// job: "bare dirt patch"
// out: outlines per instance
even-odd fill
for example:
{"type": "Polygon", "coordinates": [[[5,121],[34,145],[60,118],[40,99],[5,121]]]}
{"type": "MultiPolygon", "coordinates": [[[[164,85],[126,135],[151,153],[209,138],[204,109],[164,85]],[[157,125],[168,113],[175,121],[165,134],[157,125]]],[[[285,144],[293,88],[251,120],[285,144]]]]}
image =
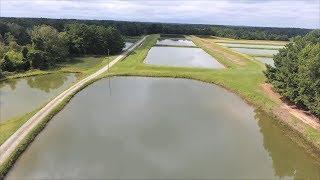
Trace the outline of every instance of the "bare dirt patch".
{"type": "Polygon", "coordinates": [[[309,125],[315,129],[320,130],[320,119],[311,114],[310,112],[297,107],[296,105],[288,103],[289,102],[284,101],[281,95],[273,90],[272,85],[265,83],[266,84],[262,84],[262,87],[265,92],[271,97],[275,100],[280,103],[280,107],[275,110],[277,115],[278,115],[283,118],[281,119],[286,119],[290,118],[290,114],[291,115],[295,117],[300,120],[309,125]]]}
{"type": "Polygon", "coordinates": [[[200,38],[193,36],[192,38],[202,44],[207,48],[214,52],[215,53],[220,55],[224,57],[231,62],[232,62],[239,65],[245,65],[247,59],[239,57],[239,54],[230,50],[228,50],[225,48],[217,44],[211,39],[204,38],[200,38]]]}

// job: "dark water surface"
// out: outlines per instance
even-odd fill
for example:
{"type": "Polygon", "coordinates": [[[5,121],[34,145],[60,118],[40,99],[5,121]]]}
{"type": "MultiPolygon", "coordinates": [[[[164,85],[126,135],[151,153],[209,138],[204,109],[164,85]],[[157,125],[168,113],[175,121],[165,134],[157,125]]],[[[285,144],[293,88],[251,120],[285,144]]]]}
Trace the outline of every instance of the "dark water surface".
{"type": "Polygon", "coordinates": [[[46,128],[31,145],[21,157],[8,175],[8,179],[49,179],[86,178],[90,179],[101,178],[141,178],[150,179],[177,178],[181,179],[218,178],[243,178],[262,179],[284,178],[288,179],[299,178],[320,179],[320,167],[313,158],[282,134],[281,130],[266,115],[256,112],[239,97],[217,86],[191,80],[126,77],[118,77],[110,80],[104,79],[97,82],[78,93],[65,108],[52,119],[46,128]]]}
{"type": "Polygon", "coordinates": [[[35,76],[28,77],[16,79],[0,82],[0,123],[14,117],[19,116],[32,111],[39,107],[60,93],[77,80],[75,74],[58,73],[56,74],[51,74],[35,76]]]}

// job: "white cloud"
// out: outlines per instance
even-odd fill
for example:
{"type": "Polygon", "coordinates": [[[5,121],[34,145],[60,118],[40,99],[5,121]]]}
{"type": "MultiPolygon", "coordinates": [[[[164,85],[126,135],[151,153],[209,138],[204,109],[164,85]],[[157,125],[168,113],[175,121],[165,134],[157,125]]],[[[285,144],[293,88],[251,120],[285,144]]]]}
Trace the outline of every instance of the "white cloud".
{"type": "Polygon", "coordinates": [[[320,28],[320,10],[319,0],[265,0],[267,1],[249,0],[242,1],[238,0],[219,0],[215,1],[187,0],[183,1],[181,0],[167,1],[153,0],[149,1],[145,0],[112,0],[110,1],[96,0],[20,0],[1,0],[1,16],[14,17],[38,17],[61,18],[98,19],[108,19],[134,21],[163,22],[186,23],[224,24],[229,25],[269,26],[286,27],[320,28]]]}

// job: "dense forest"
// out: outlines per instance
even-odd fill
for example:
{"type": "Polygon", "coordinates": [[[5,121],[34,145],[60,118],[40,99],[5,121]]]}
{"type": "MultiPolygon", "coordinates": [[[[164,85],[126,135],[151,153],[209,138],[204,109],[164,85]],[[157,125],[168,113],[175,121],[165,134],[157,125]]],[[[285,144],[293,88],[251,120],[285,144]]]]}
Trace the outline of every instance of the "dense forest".
{"type": "Polygon", "coordinates": [[[267,69],[265,73],[268,81],[272,83],[277,91],[282,95],[287,98],[292,102],[301,107],[305,108],[309,110],[317,116],[320,117],[320,30],[314,30],[303,37],[299,36],[293,39],[293,41],[287,45],[274,57],[275,67],[267,66],[267,69]]]}
{"type": "Polygon", "coordinates": [[[5,71],[9,72],[18,71],[25,71],[31,69],[47,69],[70,59],[69,57],[78,56],[86,54],[90,54],[101,55],[110,53],[111,54],[115,54],[121,52],[124,45],[124,41],[120,32],[116,28],[93,25],[80,24],[78,23],[66,24],[64,28],[59,30],[49,25],[36,25],[29,28],[13,23],[8,23],[0,22],[0,75],[5,71]]]}
{"type": "Polygon", "coordinates": [[[260,27],[234,26],[211,25],[197,24],[184,24],[162,23],[133,22],[120,21],[102,20],[86,20],[64,19],[31,18],[9,18],[1,17],[0,21],[8,23],[12,23],[17,24],[25,28],[31,28],[34,26],[46,24],[51,26],[55,28],[59,31],[62,31],[65,27],[66,24],[75,23],[83,23],[89,25],[95,25],[107,27],[112,26],[118,29],[123,35],[132,36],[136,36],[144,34],[154,34],[158,33],[163,34],[179,34],[210,35],[214,35],[224,37],[244,39],[251,39],[274,40],[288,40],[293,37],[300,35],[304,35],[311,31],[310,29],[290,28],[260,27]]]}

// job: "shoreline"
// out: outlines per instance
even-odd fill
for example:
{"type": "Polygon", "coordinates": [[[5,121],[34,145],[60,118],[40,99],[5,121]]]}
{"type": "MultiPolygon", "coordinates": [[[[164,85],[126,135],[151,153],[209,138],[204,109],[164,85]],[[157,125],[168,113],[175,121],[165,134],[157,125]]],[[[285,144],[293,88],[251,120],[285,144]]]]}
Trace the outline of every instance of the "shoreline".
{"type": "MultiPolygon", "coordinates": [[[[53,109],[44,119],[42,123],[38,124],[23,142],[18,147],[10,157],[10,160],[6,162],[7,166],[0,165],[0,177],[4,176],[12,166],[19,156],[45,127],[52,117],[65,107],[66,104],[79,92],[86,87],[103,78],[122,76],[156,77],[165,78],[177,78],[194,80],[219,86],[238,96],[257,111],[262,111],[275,118],[275,124],[283,129],[284,134],[290,138],[294,142],[304,149],[313,157],[318,161],[320,161],[320,146],[318,146],[313,142],[308,139],[304,133],[297,130],[289,123],[285,121],[274,112],[274,107],[267,105],[263,106],[256,102],[243,92],[243,90],[234,88],[226,84],[223,80],[219,81],[213,78],[203,76],[207,71],[196,70],[192,69],[185,71],[185,68],[157,67],[143,64],[144,57],[152,46],[147,46],[148,50],[145,52],[143,48],[142,48],[141,52],[131,53],[140,55],[139,58],[143,57],[142,62],[138,59],[137,63],[132,65],[135,67],[128,66],[133,69],[125,69],[128,67],[119,70],[119,66],[121,66],[122,61],[116,64],[109,73],[104,72],[96,77],[87,82],[79,89],[68,96],[53,109]],[[142,69],[146,67],[146,70],[142,69]],[[172,71],[176,69],[179,70],[172,71]]],[[[234,66],[229,67],[229,66],[222,62],[221,63],[228,68],[233,68],[234,66]]],[[[138,50],[147,40],[138,47],[134,51],[138,50]]],[[[252,59],[247,58],[249,62],[252,59]]],[[[198,47],[204,50],[206,50],[199,46],[198,47]]],[[[218,72],[216,70],[213,74],[218,72]]],[[[131,57],[130,55],[125,58],[131,57]]],[[[276,107],[277,104],[273,105],[276,107]]]]}
{"type": "Polygon", "coordinates": [[[14,164],[19,157],[34,139],[42,130],[51,119],[57,113],[70,101],[72,97],[84,88],[93,82],[95,82],[98,77],[119,61],[125,58],[141,44],[146,40],[146,36],[137,42],[126,51],[121,54],[116,58],[110,62],[105,66],[94,73],[78,82],[63,92],[52,100],[25,123],[11,136],[0,146],[0,178],[3,178],[14,164]]]}

